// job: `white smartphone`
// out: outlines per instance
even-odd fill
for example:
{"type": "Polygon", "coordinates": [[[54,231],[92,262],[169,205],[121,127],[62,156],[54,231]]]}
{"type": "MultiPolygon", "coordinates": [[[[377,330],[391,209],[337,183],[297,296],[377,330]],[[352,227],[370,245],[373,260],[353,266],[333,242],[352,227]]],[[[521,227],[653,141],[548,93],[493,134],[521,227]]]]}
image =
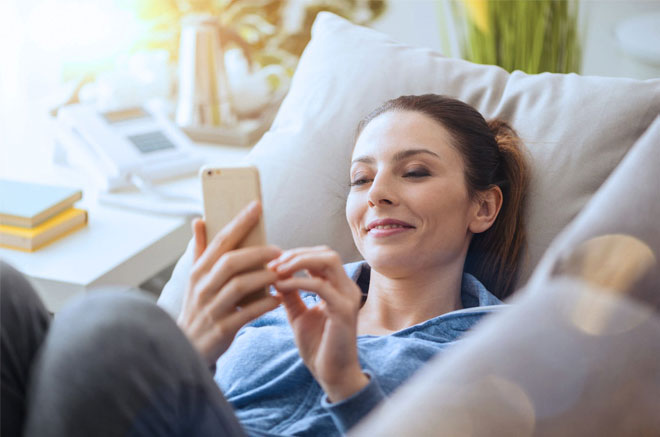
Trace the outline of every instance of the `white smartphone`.
{"type": "MultiPolygon", "coordinates": [[[[225,226],[244,208],[251,202],[255,200],[261,201],[261,192],[258,168],[251,166],[221,167],[205,166],[200,171],[200,175],[203,195],[204,215],[207,244],[211,242],[214,236],[225,226]]],[[[239,244],[237,248],[266,244],[265,226],[262,212],[259,222],[247,236],[239,244]]],[[[255,300],[267,294],[268,290],[264,288],[253,293],[238,304],[241,306],[255,300]]]]}

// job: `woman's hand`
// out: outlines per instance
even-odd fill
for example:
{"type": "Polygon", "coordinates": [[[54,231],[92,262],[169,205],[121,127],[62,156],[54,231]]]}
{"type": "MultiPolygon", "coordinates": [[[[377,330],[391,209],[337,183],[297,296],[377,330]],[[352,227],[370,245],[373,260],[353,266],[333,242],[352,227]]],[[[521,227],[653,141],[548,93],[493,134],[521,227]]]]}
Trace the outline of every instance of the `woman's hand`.
{"type": "Polygon", "coordinates": [[[193,223],[193,229],[195,242],[193,267],[184,299],[183,308],[177,322],[210,367],[228,349],[238,330],[248,322],[277,307],[281,301],[278,297],[269,295],[239,308],[237,304],[244,297],[275,282],[277,275],[263,267],[271,260],[279,256],[281,252],[278,248],[270,246],[250,247],[234,250],[257,223],[261,212],[260,205],[254,201],[240,213],[214,237],[210,244],[206,245],[205,223],[199,219],[193,223]]]}
{"type": "Polygon", "coordinates": [[[301,357],[332,402],[337,402],[350,396],[368,384],[368,378],[362,371],[358,360],[357,345],[357,317],[361,300],[361,290],[345,273],[339,254],[326,247],[314,247],[297,249],[285,252],[277,259],[270,262],[268,268],[277,272],[281,279],[276,282],[275,286],[282,298],[296,341],[301,357]],[[323,300],[320,304],[308,309],[298,293],[299,289],[311,291],[317,294],[323,300]],[[309,277],[291,277],[295,272],[305,270],[309,273],[309,277]]]}

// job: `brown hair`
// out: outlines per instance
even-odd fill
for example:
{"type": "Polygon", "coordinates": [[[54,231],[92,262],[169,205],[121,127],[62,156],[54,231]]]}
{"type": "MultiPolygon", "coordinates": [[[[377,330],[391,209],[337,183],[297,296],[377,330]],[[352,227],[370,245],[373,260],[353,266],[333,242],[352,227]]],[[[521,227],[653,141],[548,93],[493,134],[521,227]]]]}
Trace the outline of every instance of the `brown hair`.
{"type": "Polygon", "coordinates": [[[497,119],[487,122],[479,112],[464,102],[443,95],[428,94],[416,96],[403,96],[386,102],[368,115],[358,125],[358,136],[368,123],[383,113],[396,110],[421,112],[435,120],[447,129],[453,139],[453,145],[462,155],[465,168],[465,178],[469,195],[472,197],[496,184],[503,192],[503,203],[498,216],[492,226],[484,232],[472,236],[463,271],[473,274],[498,298],[504,299],[513,292],[519,269],[519,262],[526,245],[526,237],[523,207],[529,180],[529,170],[522,141],[514,130],[505,122],[497,119]]]}

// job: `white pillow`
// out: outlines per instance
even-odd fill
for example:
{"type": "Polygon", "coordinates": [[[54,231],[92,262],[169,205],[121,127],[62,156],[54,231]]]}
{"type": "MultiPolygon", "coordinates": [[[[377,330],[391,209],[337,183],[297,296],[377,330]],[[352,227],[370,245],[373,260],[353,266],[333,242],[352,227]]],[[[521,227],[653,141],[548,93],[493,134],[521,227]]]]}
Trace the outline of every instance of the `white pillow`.
{"type": "Polygon", "coordinates": [[[510,122],[524,140],[530,152],[533,174],[527,212],[529,245],[518,284],[523,284],[554,237],[572,220],[660,111],[660,80],[641,81],[626,79],[553,74],[528,75],[521,72],[509,73],[495,66],[485,66],[443,57],[439,53],[398,43],[378,32],[355,25],[330,13],[319,13],[313,27],[311,41],[303,53],[289,91],[271,128],[247,157],[261,172],[268,241],[283,248],[327,244],[339,252],[345,263],[359,258],[344,216],[345,199],[348,192],[348,171],[356,127],[359,120],[384,101],[401,95],[431,93],[453,96],[472,105],[488,119],[498,117],[510,122]]]}

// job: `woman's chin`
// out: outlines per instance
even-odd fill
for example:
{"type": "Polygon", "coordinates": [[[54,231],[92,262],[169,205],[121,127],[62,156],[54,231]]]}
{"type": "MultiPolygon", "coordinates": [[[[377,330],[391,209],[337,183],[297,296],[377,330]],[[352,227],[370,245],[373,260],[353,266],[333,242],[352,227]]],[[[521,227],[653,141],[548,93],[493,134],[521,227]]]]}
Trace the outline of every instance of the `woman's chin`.
{"type": "Polygon", "coordinates": [[[416,263],[420,258],[414,254],[410,255],[406,255],[401,253],[383,253],[383,251],[378,251],[381,253],[373,254],[366,254],[365,259],[371,268],[379,273],[389,277],[399,277],[404,276],[413,269],[416,263]]]}

